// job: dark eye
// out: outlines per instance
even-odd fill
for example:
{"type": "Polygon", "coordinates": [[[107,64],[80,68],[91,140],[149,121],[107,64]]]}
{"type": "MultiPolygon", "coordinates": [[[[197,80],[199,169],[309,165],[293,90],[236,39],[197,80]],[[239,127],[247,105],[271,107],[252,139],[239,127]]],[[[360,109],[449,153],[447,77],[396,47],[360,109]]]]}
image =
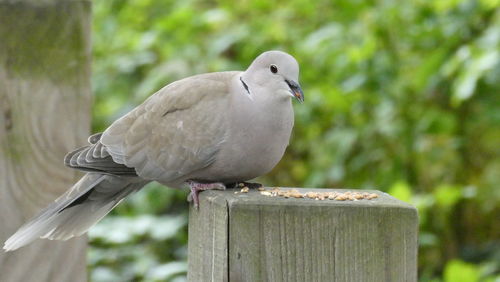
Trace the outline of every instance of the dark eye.
{"type": "Polygon", "coordinates": [[[272,64],[270,67],[270,71],[274,74],[276,74],[278,71],[278,69],[276,65],[272,64]]]}

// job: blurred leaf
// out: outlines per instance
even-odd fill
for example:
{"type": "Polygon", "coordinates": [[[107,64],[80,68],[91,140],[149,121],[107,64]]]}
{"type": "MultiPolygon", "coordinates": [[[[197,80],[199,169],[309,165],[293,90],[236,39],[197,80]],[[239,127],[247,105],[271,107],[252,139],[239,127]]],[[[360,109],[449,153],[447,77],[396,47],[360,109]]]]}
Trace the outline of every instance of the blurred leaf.
{"type": "Polygon", "coordinates": [[[157,240],[164,240],[175,235],[179,229],[186,224],[186,218],[183,216],[174,217],[170,216],[163,216],[141,215],[142,216],[128,217],[108,216],[89,230],[89,237],[92,241],[98,239],[102,241],[111,243],[118,244],[130,241],[135,237],[148,235],[157,240]]]}
{"type": "Polygon", "coordinates": [[[171,278],[176,274],[180,273],[184,273],[187,272],[187,263],[173,262],[174,263],[169,263],[156,266],[148,271],[145,278],[149,281],[164,281],[171,278]]]}
{"type": "Polygon", "coordinates": [[[98,267],[93,270],[91,275],[92,281],[108,282],[112,282],[119,281],[120,277],[111,269],[107,267],[98,267]]]}
{"type": "Polygon", "coordinates": [[[402,201],[409,203],[411,202],[411,195],[412,197],[411,189],[407,183],[402,181],[401,181],[394,183],[389,190],[388,193],[392,196],[402,201]]]}
{"type": "Polygon", "coordinates": [[[448,208],[454,205],[457,201],[461,199],[462,195],[461,187],[449,185],[441,185],[436,188],[434,192],[437,204],[446,208],[448,208]]]}
{"type": "Polygon", "coordinates": [[[454,87],[453,104],[456,105],[460,104],[461,102],[470,98],[473,94],[476,89],[478,79],[484,76],[485,72],[491,70],[494,66],[498,64],[500,57],[499,52],[496,50],[485,53],[478,57],[473,59],[467,64],[465,69],[458,78],[454,87]]]}
{"type": "Polygon", "coordinates": [[[446,265],[444,272],[444,282],[472,282],[479,281],[480,274],[479,273],[478,267],[472,264],[464,262],[460,260],[450,260],[446,265]]]}

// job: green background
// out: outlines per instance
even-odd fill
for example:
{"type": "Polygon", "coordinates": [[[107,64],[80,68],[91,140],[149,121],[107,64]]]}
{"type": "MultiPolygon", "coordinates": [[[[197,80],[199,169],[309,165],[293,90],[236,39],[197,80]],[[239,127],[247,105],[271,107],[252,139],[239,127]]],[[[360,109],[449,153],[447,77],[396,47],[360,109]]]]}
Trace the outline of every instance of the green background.
{"type": "MultiPolygon", "coordinates": [[[[306,96],[305,104],[295,104],[296,121],[291,143],[284,158],[272,172],[260,180],[269,186],[319,187],[379,189],[416,206],[420,214],[419,277],[420,281],[500,281],[500,122],[500,0],[469,1],[449,0],[430,1],[362,0],[311,1],[305,0],[272,1],[256,0],[236,1],[148,0],[94,1],[93,20],[93,87],[95,98],[93,131],[97,133],[167,83],[198,73],[231,70],[244,70],[257,55],[266,50],[277,49],[291,53],[301,65],[300,82],[306,96]]],[[[91,247],[89,256],[90,278],[95,281],[163,281],[185,281],[187,244],[187,191],[169,189],[153,184],[127,200],[90,231],[91,247]]]]}

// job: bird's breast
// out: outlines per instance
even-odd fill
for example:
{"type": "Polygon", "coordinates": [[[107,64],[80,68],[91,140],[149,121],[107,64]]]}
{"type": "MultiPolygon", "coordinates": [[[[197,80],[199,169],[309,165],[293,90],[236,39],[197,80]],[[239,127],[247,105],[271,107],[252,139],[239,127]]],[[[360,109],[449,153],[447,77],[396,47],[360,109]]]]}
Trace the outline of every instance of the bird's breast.
{"type": "Polygon", "coordinates": [[[267,173],[281,160],[289,141],[293,125],[293,111],[290,100],[273,106],[264,105],[257,109],[251,107],[259,105],[246,105],[247,107],[230,109],[228,112],[228,131],[224,141],[214,163],[205,172],[212,175],[206,177],[215,177],[211,180],[230,182],[235,181],[244,181],[249,180],[267,173]],[[227,167],[233,167],[238,169],[227,170],[227,167]]]}

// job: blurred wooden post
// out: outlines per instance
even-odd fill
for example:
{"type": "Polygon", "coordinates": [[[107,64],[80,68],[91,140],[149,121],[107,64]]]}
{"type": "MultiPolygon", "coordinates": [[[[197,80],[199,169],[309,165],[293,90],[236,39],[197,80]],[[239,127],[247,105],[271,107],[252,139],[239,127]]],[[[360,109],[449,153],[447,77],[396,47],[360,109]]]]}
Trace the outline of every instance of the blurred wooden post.
{"type": "MultiPolygon", "coordinates": [[[[207,191],[200,194],[200,210],[191,208],[189,218],[189,262],[188,281],[267,281],[271,282],[288,281],[417,281],[417,246],[418,216],[415,208],[384,193],[371,191],[378,194],[378,198],[370,200],[346,201],[302,199],[263,196],[257,191],[235,194],[233,189],[228,191],[207,191]]],[[[338,191],[321,189],[301,189],[301,191],[338,191]]]]}
{"type": "MultiPolygon", "coordinates": [[[[75,1],[55,0],[0,0],[0,245],[26,221],[71,186],[77,179],[77,174],[63,165],[64,154],[82,144],[89,134],[91,97],[90,78],[90,34],[91,2],[84,0],[75,1]]],[[[36,281],[87,281],[86,270],[86,237],[63,242],[41,240],[13,252],[5,253],[0,248],[0,282],[36,281]]]]}

